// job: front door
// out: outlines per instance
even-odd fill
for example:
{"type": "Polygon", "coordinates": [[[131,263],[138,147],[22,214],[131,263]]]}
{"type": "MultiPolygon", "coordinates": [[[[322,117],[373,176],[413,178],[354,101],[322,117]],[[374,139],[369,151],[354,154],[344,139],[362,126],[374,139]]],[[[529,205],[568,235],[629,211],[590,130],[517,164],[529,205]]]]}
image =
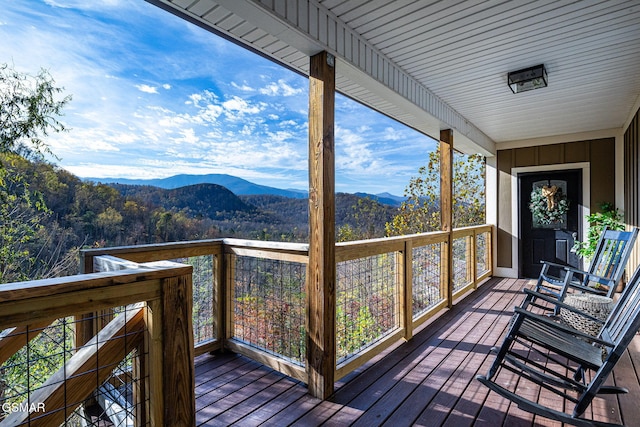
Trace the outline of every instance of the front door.
{"type": "Polygon", "coordinates": [[[581,222],[579,216],[582,192],[582,170],[571,170],[567,171],[555,171],[518,174],[519,186],[520,250],[520,257],[519,276],[527,278],[537,278],[541,269],[540,261],[544,260],[580,268],[580,260],[572,250],[575,241],[580,235],[580,226],[581,222]]]}

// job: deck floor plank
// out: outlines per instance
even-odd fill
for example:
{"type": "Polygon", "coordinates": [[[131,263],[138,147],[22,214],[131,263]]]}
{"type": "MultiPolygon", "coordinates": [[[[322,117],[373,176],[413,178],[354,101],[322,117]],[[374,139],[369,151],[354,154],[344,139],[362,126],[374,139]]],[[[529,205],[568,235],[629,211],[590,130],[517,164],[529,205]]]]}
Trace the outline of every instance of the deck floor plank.
{"type": "MultiPolygon", "coordinates": [[[[196,425],[217,426],[351,426],[407,426],[412,425],[460,427],[513,426],[561,426],[558,422],[530,415],[473,380],[477,374],[485,374],[493,360],[489,349],[501,343],[513,310],[522,298],[521,288],[531,283],[525,280],[494,278],[420,330],[410,342],[394,346],[364,366],[336,383],[336,393],[325,402],[311,397],[303,383],[287,377],[244,357],[229,353],[200,355],[196,360],[196,425]]],[[[630,426],[640,418],[640,336],[636,338],[609,380],[630,389],[630,394],[595,399],[586,414],[587,418],[614,421],[620,415],[630,426]]],[[[523,393],[550,404],[561,405],[551,394],[540,394],[538,389],[521,384],[523,393]]]]}
{"type": "Polygon", "coordinates": [[[297,401],[304,396],[307,396],[306,388],[299,382],[289,379],[290,387],[280,395],[268,402],[266,402],[258,408],[248,413],[242,418],[235,422],[234,425],[250,427],[261,425],[280,412],[285,410],[293,405],[297,401]]]}

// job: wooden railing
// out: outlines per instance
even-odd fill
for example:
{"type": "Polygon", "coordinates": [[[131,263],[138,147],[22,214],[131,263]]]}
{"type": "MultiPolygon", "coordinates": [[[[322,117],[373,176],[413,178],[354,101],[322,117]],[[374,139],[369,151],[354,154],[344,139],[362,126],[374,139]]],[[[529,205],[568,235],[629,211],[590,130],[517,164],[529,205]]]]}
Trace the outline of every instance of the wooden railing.
{"type": "MultiPolygon", "coordinates": [[[[132,362],[131,371],[120,376],[131,378],[130,414],[123,416],[138,425],[164,425],[191,426],[195,423],[193,343],[191,331],[191,267],[172,263],[142,265],[138,268],[112,272],[89,274],[53,279],[0,285],[0,345],[4,376],[13,371],[13,381],[25,384],[4,383],[0,426],[38,426],[61,425],[82,406],[91,405],[99,397],[97,393],[118,375],[119,365],[132,362]],[[109,309],[120,306],[119,314],[112,314],[104,327],[83,343],[74,342],[74,336],[69,330],[90,322],[86,315],[74,322],[73,317],[78,313],[109,309]],[[50,370],[43,379],[42,363],[49,363],[50,370]],[[34,354],[40,347],[45,347],[37,358],[34,354]],[[46,336],[46,340],[36,344],[37,339],[46,336]],[[25,354],[17,354],[22,349],[26,349],[25,354]],[[16,391],[6,391],[12,386],[16,391]]],[[[101,318],[95,317],[91,323],[99,323],[101,318]]]]}
{"type": "MultiPolygon", "coordinates": [[[[447,268],[447,232],[441,232],[341,243],[336,245],[337,290],[336,301],[336,338],[337,356],[336,378],[340,378],[367,361],[399,339],[411,339],[413,330],[440,312],[492,274],[492,226],[482,225],[453,230],[452,273],[447,268]]],[[[213,240],[115,248],[92,249],[84,252],[84,271],[91,271],[94,256],[111,255],[137,262],[171,259],[189,263],[198,257],[211,257],[211,283],[194,275],[194,287],[211,286],[213,333],[211,340],[196,343],[195,354],[225,348],[243,354],[306,383],[306,338],[304,329],[307,303],[304,296],[308,263],[308,245],[232,239],[213,240]]],[[[198,312],[193,312],[194,328],[198,325],[198,312]]]]}
{"type": "MultiPolygon", "coordinates": [[[[177,385],[166,387],[163,381],[178,377],[193,378],[193,356],[225,348],[248,356],[285,374],[306,382],[307,349],[306,322],[308,301],[305,293],[308,267],[308,245],[227,239],[83,250],[82,275],[50,281],[20,283],[0,286],[0,331],[11,326],[19,339],[0,339],[0,363],[35,335],[27,331],[44,327],[53,319],[73,315],[77,317],[74,327],[76,347],[99,340],[115,327],[109,321],[118,319],[110,311],[113,307],[144,301],[146,348],[142,364],[133,370],[149,372],[135,398],[146,402],[136,411],[136,424],[162,425],[192,409],[194,403],[170,404],[178,413],[173,415],[166,405],[177,385]],[[171,260],[184,264],[178,267],[147,266],[145,270],[129,270],[95,273],[97,268],[104,268],[105,255],[137,263],[171,260]],[[173,342],[183,346],[189,341],[189,351],[167,349],[173,342]],[[175,317],[179,310],[185,315],[175,317]]],[[[487,225],[453,230],[453,251],[447,249],[448,233],[441,232],[336,244],[336,379],[343,377],[400,339],[411,340],[414,330],[439,313],[491,275],[492,227],[487,225]]],[[[187,400],[194,398],[192,392],[175,391],[187,400]]],[[[131,332],[138,323],[119,325],[131,332]]],[[[140,267],[120,263],[118,268],[140,267]]],[[[114,348],[123,344],[112,339],[114,348]]],[[[101,361],[104,351],[94,355],[101,361]]]]}

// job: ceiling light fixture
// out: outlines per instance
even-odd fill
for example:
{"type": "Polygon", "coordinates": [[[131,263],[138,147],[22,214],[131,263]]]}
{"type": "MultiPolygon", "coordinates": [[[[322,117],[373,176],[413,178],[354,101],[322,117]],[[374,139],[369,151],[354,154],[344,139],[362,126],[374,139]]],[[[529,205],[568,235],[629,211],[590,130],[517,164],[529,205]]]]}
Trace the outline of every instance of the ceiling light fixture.
{"type": "Polygon", "coordinates": [[[546,70],[543,64],[542,64],[508,73],[508,84],[513,93],[518,93],[545,87],[548,85],[548,79],[546,70]]]}

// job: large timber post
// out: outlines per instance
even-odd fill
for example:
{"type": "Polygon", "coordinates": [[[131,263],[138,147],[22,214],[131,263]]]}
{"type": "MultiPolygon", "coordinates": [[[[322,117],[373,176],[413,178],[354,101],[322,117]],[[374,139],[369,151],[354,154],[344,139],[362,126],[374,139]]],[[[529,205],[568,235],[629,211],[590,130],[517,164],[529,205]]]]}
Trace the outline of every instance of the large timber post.
{"type": "Polygon", "coordinates": [[[309,117],[309,261],[307,284],[307,357],[308,385],[309,393],[318,398],[325,399],[333,393],[336,362],[335,317],[335,293],[336,277],[335,254],[335,174],[334,141],[335,57],[326,52],[322,52],[310,58],[309,117]]]}
{"type": "Polygon", "coordinates": [[[448,232],[448,237],[445,252],[445,256],[446,262],[442,262],[443,273],[446,278],[444,282],[446,291],[447,305],[452,308],[453,302],[453,241],[452,237],[453,223],[453,211],[452,207],[453,201],[453,131],[450,129],[440,131],[440,203],[441,225],[442,231],[448,232]]]}

